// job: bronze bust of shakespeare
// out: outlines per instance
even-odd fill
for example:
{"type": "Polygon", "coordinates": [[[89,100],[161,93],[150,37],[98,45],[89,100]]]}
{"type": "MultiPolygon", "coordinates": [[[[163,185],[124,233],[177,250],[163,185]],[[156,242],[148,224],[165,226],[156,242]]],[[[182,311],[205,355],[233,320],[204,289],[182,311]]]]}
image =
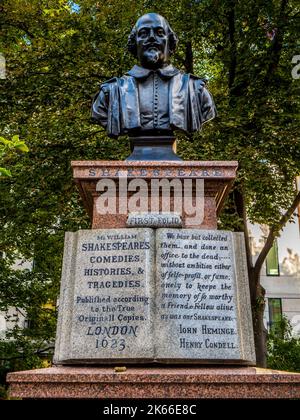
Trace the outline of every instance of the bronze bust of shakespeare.
{"type": "Polygon", "coordinates": [[[202,124],[216,117],[216,110],[212,96],[206,88],[204,81],[196,76],[182,72],[169,63],[170,57],[175,50],[178,40],[167,21],[161,15],[150,13],[139,18],[131,32],[128,41],[128,50],[139,60],[139,65],[136,65],[123,76],[119,78],[113,78],[102,84],[100,90],[95,97],[92,106],[92,119],[106,129],[108,136],[116,138],[121,135],[129,135],[134,148],[133,154],[126,160],[182,160],[172,151],[172,146],[175,140],[174,130],[180,130],[189,134],[201,130],[202,124]]]}

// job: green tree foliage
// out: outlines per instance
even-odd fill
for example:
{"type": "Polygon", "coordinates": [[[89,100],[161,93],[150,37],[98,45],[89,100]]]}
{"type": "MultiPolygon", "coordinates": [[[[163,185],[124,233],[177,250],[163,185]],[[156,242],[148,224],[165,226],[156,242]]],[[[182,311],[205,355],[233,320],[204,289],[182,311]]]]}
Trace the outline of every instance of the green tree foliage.
{"type": "MultiPolygon", "coordinates": [[[[281,210],[290,207],[294,197],[293,180],[300,170],[299,123],[299,82],[291,78],[292,58],[297,52],[299,6],[295,0],[251,0],[244,2],[236,0],[170,1],[133,1],[108,0],[102,3],[91,0],[1,0],[0,5],[0,51],[6,59],[6,80],[0,80],[0,135],[9,139],[17,133],[30,149],[27,154],[5,158],[5,167],[11,168],[13,176],[0,179],[0,251],[5,252],[5,259],[1,260],[0,283],[1,309],[18,306],[31,321],[32,328],[24,331],[15,328],[9,342],[1,342],[1,358],[6,370],[15,368],[16,353],[27,367],[30,355],[37,356],[51,345],[55,329],[56,303],[59,287],[64,232],[90,227],[89,221],[72,180],[70,160],[123,160],[129,153],[128,139],[110,140],[99,126],[90,123],[91,101],[101,82],[114,76],[124,74],[135,62],[126,52],[127,37],[137,17],[148,11],[156,11],[165,16],[179,36],[180,43],[173,60],[178,67],[207,78],[218,108],[219,117],[201,132],[189,138],[179,134],[178,152],[184,159],[207,160],[238,160],[240,167],[235,193],[228,201],[228,209],[220,221],[220,227],[243,229],[243,210],[246,206],[250,221],[270,224],[276,236],[280,230],[281,210]],[[14,271],[11,266],[19,258],[35,261],[34,270],[14,271]],[[52,310],[46,305],[53,302],[52,310]]],[[[255,287],[252,302],[260,297],[255,287]]]]}
{"type": "Polygon", "coordinates": [[[267,364],[268,368],[279,370],[296,372],[300,372],[300,337],[292,337],[292,328],[290,323],[284,316],[277,329],[270,333],[268,337],[267,350],[268,348],[267,360],[267,364]]]}
{"type": "MultiPolygon", "coordinates": [[[[28,148],[24,142],[20,140],[18,135],[12,136],[12,140],[5,139],[4,137],[0,137],[0,164],[2,164],[7,156],[9,155],[10,156],[16,151],[28,152],[28,148]]],[[[10,170],[3,167],[0,167],[0,176],[11,176],[11,172],[10,170]]]]}

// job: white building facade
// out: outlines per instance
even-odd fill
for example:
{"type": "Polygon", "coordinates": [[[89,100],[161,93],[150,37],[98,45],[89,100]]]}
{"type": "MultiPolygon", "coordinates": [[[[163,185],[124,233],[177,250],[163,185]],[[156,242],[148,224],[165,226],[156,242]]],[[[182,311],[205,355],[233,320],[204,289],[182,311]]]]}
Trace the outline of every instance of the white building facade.
{"type": "MultiPolygon", "coordinates": [[[[296,214],[287,224],[279,236],[275,241],[261,270],[261,283],[266,291],[266,301],[264,318],[266,327],[269,330],[279,322],[283,315],[290,321],[292,328],[292,334],[296,336],[300,336],[300,239],[299,218],[296,214]]],[[[249,225],[249,230],[251,241],[251,249],[253,260],[255,260],[263,246],[268,233],[267,227],[258,225],[249,225]]]]}

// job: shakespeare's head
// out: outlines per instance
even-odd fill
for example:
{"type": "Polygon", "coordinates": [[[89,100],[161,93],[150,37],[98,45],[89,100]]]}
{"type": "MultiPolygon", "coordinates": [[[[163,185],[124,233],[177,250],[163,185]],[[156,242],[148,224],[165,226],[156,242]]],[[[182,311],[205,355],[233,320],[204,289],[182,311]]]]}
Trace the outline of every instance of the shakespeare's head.
{"type": "Polygon", "coordinates": [[[166,19],[155,13],[149,13],[138,19],[128,39],[128,49],[139,61],[142,66],[146,68],[155,69],[163,67],[168,63],[170,55],[175,51],[178,41],[176,34],[174,33],[166,19]]]}

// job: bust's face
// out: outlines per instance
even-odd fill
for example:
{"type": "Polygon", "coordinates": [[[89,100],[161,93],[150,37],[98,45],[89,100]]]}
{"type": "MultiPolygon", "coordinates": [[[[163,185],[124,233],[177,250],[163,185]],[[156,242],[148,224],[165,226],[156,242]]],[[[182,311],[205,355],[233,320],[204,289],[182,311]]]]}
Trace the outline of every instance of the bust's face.
{"type": "Polygon", "coordinates": [[[140,63],[143,67],[151,69],[157,69],[163,67],[167,64],[169,59],[168,32],[168,27],[164,18],[154,13],[150,13],[143,16],[138,20],[136,25],[137,35],[136,42],[137,40],[137,56],[140,63]]]}

